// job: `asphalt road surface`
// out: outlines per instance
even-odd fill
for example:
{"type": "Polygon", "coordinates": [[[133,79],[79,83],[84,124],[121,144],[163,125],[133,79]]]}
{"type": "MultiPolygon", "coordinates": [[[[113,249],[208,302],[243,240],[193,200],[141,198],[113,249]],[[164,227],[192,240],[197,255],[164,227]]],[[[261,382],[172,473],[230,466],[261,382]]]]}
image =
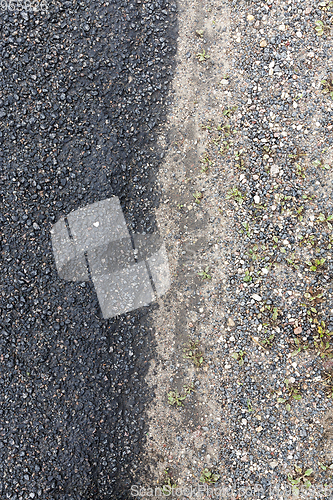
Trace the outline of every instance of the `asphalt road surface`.
{"type": "Polygon", "coordinates": [[[53,2],[48,5],[48,12],[0,11],[0,145],[0,221],[1,225],[0,268],[1,278],[0,335],[0,493],[3,499],[125,499],[132,480],[128,469],[144,467],[137,460],[146,437],[145,404],[154,396],[143,383],[149,360],[154,356],[153,333],[150,321],[150,306],[108,321],[102,318],[92,283],[71,283],[59,279],[52,254],[50,231],[53,224],[71,211],[114,195],[119,197],[129,227],[132,231],[151,233],[155,228],[153,208],[159,205],[159,191],[155,187],[155,176],[163,150],[157,151],[155,129],[163,124],[173,70],[177,27],[175,5],[167,1],[145,2],[136,1],[74,2],[53,2]]]}

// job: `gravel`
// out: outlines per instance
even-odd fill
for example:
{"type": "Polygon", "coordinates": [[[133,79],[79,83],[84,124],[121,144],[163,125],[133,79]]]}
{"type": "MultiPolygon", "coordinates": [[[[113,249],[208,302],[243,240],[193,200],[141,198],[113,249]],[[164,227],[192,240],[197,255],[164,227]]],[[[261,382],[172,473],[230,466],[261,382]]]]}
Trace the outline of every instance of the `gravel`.
{"type": "MultiPolygon", "coordinates": [[[[249,490],[248,498],[286,498],[291,496],[290,474],[294,478],[309,469],[314,469],[308,477],[313,487],[308,498],[324,498],[330,494],[332,469],[322,469],[332,464],[332,386],[324,383],[332,374],[332,345],[327,332],[333,331],[332,271],[332,227],[328,218],[333,214],[332,195],[332,99],[324,94],[321,80],[329,77],[331,70],[331,38],[317,35],[314,26],[318,18],[329,23],[331,15],[305,2],[211,2],[207,5],[193,3],[179,12],[178,62],[174,84],[175,102],[170,112],[169,134],[172,140],[160,178],[165,180],[167,206],[159,213],[167,228],[164,235],[173,263],[175,282],[169,296],[171,305],[160,312],[158,335],[163,347],[157,348],[163,364],[149,431],[151,443],[145,448],[152,462],[161,453],[170,468],[170,474],[180,487],[197,487],[202,470],[206,468],[222,476],[215,486],[229,491],[220,498],[245,498],[244,488],[249,490]],[[195,370],[182,356],[182,345],[190,338],[198,340],[204,353],[204,367],[195,370]],[[176,388],[181,392],[184,383],[194,383],[196,390],[179,410],[167,405],[167,392],[176,388]],[[195,56],[204,50],[210,57],[204,64],[185,56],[190,49],[195,56]],[[319,352],[315,345],[316,337],[323,330],[329,345],[319,352]],[[198,278],[206,268],[211,278],[198,278]],[[202,38],[195,34],[198,29],[203,30],[202,38]],[[175,435],[183,437],[181,441],[172,440],[175,435]],[[193,200],[202,194],[199,204],[193,200]]],[[[165,480],[163,458],[149,476],[142,479],[141,487],[153,486],[165,480]]],[[[141,498],[149,498],[148,491],[143,489],[141,498]]],[[[203,498],[215,498],[211,490],[203,498]]]]}
{"type": "MultiPolygon", "coordinates": [[[[237,327],[230,327],[234,351],[246,351],[244,367],[233,363],[228,382],[224,380],[220,390],[230,430],[220,454],[220,469],[232,478],[235,493],[245,486],[261,485],[268,498],[268,488],[286,486],[288,472],[296,477],[295,464],[304,469],[313,468],[311,482],[323,485],[328,478],[317,463],[330,463],[325,450],[325,420],[330,413],[331,400],[322,382],[327,372],[332,372],[331,351],[320,357],[314,346],[320,323],[327,330],[331,330],[333,318],[331,244],[332,226],[320,220],[320,214],[333,214],[331,190],[332,176],[330,171],[314,165],[315,158],[331,165],[332,157],[331,118],[333,114],[332,101],[323,94],[321,80],[328,77],[331,69],[329,58],[331,44],[326,36],[319,37],[314,30],[314,22],[319,19],[329,22],[331,15],[313,7],[304,15],[304,2],[273,4],[253,1],[247,6],[232,1],[231,17],[234,32],[241,33],[241,39],[232,37],[234,63],[230,71],[231,104],[239,106],[232,119],[232,128],[239,130],[232,150],[244,149],[244,171],[237,170],[231,151],[224,161],[234,163],[233,173],[229,175],[229,189],[235,186],[243,193],[243,204],[225,200],[221,208],[234,219],[227,232],[232,248],[224,248],[229,282],[228,288],[230,317],[237,327]],[[300,390],[301,397],[298,401],[287,393],[290,386],[300,390]],[[313,267],[314,259],[325,259],[322,266],[313,267]],[[296,349],[303,344],[309,347],[298,354],[296,349]],[[246,458],[239,462],[236,450],[246,458]],[[271,346],[266,342],[273,334],[271,346]],[[322,292],[323,298],[312,298],[322,292]]],[[[211,157],[221,164],[217,149],[210,147],[211,157]]]]}

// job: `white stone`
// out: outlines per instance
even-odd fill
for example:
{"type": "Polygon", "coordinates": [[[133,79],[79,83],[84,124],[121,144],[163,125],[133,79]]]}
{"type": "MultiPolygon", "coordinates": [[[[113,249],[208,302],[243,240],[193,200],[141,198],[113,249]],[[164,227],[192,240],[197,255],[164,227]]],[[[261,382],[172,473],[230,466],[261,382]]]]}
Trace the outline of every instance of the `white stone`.
{"type": "Polygon", "coordinates": [[[254,202],[257,204],[261,203],[260,202],[260,197],[257,195],[255,195],[254,198],[254,202]]]}
{"type": "Polygon", "coordinates": [[[302,37],[302,34],[299,30],[297,33],[296,31],[296,36],[300,38],[302,37]]]}
{"type": "Polygon", "coordinates": [[[252,297],[254,300],[258,301],[258,302],[262,300],[261,296],[257,294],[253,294],[252,297]]]}
{"type": "Polygon", "coordinates": [[[273,176],[278,174],[279,173],[279,169],[278,165],[273,165],[275,164],[271,165],[270,172],[272,176],[273,174],[273,176]]]}
{"type": "Polygon", "coordinates": [[[235,323],[231,317],[229,317],[227,321],[228,326],[232,327],[235,326],[235,323]]]}
{"type": "Polygon", "coordinates": [[[228,85],[229,84],[229,80],[225,79],[222,79],[221,82],[222,85],[228,85]]]}

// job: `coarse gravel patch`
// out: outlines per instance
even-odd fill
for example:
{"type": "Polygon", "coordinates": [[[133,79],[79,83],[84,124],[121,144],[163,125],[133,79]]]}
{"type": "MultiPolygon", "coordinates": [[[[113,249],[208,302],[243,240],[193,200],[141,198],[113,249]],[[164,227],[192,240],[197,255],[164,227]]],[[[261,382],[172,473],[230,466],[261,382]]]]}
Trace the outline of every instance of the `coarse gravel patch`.
{"type": "Polygon", "coordinates": [[[168,303],[161,303],[155,318],[160,375],[152,379],[157,386],[156,401],[151,404],[150,442],[145,451],[154,466],[141,483],[141,498],[149,498],[150,487],[172,482],[179,487],[179,498],[191,498],[186,488],[196,488],[205,468],[220,476],[215,488],[202,493],[202,499],[222,494],[224,498],[266,498],[289,497],[299,489],[303,498],[328,498],[332,487],[332,311],[332,136],[332,100],[326,88],[331,76],[332,54],[329,30],[332,13],[329,4],[309,2],[212,2],[202,5],[192,1],[179,9],[178,63],[174,83],[176,98],[167,123],[172,143],[159,176],[168,188],[157,216],[170,253],[175,279],[168,303]],[[182,358],[184,344],[192,338],[200,343],[204,360],[201,367],[189,368],[190,363],[182,358]],[[192,383],[195,390],[179,408],[168,404],[169,390],[181,392],[183,383],[192,383]],[[328,27],[323,35],[316,29],[321,23],[328,27]],[[226,52],[221,51],[224,34],[226,52]],[[219,30],[222,18],[227,24],[219,30]]]}

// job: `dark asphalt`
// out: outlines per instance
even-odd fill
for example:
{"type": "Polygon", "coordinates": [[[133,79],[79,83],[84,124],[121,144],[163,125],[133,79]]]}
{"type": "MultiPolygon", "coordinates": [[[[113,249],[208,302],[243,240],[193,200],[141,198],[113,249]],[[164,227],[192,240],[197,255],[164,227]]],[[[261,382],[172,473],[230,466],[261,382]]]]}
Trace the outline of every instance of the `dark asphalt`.
{"type": "Polygon", "coordinates": [[[59,218],[78,208],[114,195],[119,197],[130,229],[139,232],[152,232],[155,228],[153,207],[158,206],[160,193],[155,181],[162,152],[156,149],[156,129],[164,123],[174,63],[177,25],[176,6],[166,1],[146,2],[117,0],[110,3],[74,2],[56,2],[49,6],[49,13],[0,12],[0,147],[0,212],[1,234],[0,259],[1,288],[0,313],[0,495],[11,500],[29,499],[75,500],[130,499],[128,488],[146,468],[140,457],[147,427],[144,408],[153,395],[144,383],[150,359],[154,357],[154,336],[149,313],[154,306],[110,320],[102,320],[93,284],[75,284],[58,279],[51,247],[50,229],[59,218]]]}

